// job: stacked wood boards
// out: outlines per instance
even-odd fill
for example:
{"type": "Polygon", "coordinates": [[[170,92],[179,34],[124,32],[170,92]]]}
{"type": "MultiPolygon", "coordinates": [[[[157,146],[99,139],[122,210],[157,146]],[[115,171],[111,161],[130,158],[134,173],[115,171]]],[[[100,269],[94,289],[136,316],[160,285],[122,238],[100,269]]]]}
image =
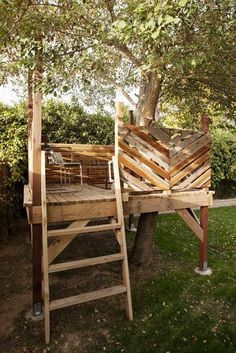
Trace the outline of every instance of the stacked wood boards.
{"type": "Polygon", "coordinates": [[[135,190],[139,191],[166,190],[174,190],[178,191],[206,188],[210,187],[211,172],[210,157],[210,150],[211,140],[210,135],[206,133],[175,129],[148,127],[139,127],[131,125],[120,125],[118,133],[118,150],[122,181],[135,190]]]}
{"type": "MultiPolygon", "coordinates": [[[[114,145],[92,145],[70,144],[58,144],[49,144],[49,146],[53,151],[61,153],[63,158],[66,162],[79,162],[82,164],[83,178],[84,183],[88,183],[92,185],[103,184],[106,188],[109,184],[108,167],[108,162],[114,154],[114,145]]],[[[60,183],[61,175],[62,171],[59,165],[48,163],[46,168],[47,176],[47,181],[53,183],[60,183]]],[[[70,173],[70,179],[72,183],[80,183],[80,170],[78,166],[72,166],[67,170],[67,174],[70,173]]]]}

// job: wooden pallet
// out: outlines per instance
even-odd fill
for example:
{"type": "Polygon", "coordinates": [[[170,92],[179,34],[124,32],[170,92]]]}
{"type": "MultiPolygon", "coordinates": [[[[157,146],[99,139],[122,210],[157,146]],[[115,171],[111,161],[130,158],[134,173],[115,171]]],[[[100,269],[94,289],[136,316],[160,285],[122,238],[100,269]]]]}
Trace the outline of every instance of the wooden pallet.
{"type": "Polygon", "coordinates": [[[177,190],[181,191],[191,189],[209,188],[211,176],[210,151],[211,139],[208,133],[189,131],[185,130],[149,127],[150,128],[127,125],[119,125],[118,132],[118,150],[122,181],[135,190],[140,191],[163,190],[177,190]]]}

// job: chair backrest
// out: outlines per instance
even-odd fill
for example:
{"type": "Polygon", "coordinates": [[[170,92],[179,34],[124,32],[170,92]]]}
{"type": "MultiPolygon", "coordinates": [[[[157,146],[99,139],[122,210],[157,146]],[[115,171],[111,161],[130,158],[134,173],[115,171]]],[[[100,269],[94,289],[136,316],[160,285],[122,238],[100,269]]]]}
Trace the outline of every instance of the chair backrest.
{"type": "Polygon", "coordinates": [[[65,162],[63,158],[61,153],[60,152],[56,152],[52,150],[50,152],[53,163],[58,164],[64,164],[65,162]]]}

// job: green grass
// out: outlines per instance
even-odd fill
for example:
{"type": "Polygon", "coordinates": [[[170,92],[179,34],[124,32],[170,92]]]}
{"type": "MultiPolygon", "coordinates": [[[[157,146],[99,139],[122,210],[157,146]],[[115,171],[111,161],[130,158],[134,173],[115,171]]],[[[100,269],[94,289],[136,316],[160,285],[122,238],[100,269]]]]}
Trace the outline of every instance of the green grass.
{"type": "Polygon", "coordinates": [[[153,352],[164,353],[168,352],[195,353],[203,352],[214,353],[236,353],[236,207],[225,208],[211,209],[209,216],[209,255],[208,262],[214,271],[211,277],[202,277],[194,273],[193,269],[197,266],[198,258],[198,242],[192,233],[178,216],[172,214],[160,215],[155,241],[155,245],[161,256],[161,265],[155,276],[140,287],[136,283],[136,288],[133,292],[134,322],[121,321],[114,327],[110,329],[110,334],[100,339],[99,344],[97,343],[92,352],[110,352],[149,353],[153,352]]]}

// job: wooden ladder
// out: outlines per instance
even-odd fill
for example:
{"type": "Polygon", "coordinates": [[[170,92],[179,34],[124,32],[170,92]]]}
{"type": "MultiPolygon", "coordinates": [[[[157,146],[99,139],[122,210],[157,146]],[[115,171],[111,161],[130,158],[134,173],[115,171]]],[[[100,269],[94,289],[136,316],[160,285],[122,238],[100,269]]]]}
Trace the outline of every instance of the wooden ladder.
{"type": "Polygon", "coordinates": [[[42,152],[41,165],[41,175],[42,219],[43,254],[43,286],[45,329],[45,339],[46,343],[50,343],[50,311],[61,308],[119,294],[125,294],[126,313],[129,320],[133,319],[132,305],[129,274],[127,252],[124,222],[122,201],[118,162],[117,158],[113,156],[113,164],[115,187],[116,204],[117,212],[117,217],[111,219],[109,224],[64,229],[48,230],[47,206],[46,197],[46,183],[45,160],[45,152],[42,152]],[[67,270],[76,269],[89,266],[102,264],[116,261],[122,261],[122,270],[123,284],[107,288],[55,300],[50,300],[49,274],[67,270]],[[51,237],[64,237],[76,234],[98,232],[106,231],[107,230],[113,230],[120,246],[120,252],[115,254],[61,263],[53,264],[49,264],[48,247],[48,239],[51,237]]]}

